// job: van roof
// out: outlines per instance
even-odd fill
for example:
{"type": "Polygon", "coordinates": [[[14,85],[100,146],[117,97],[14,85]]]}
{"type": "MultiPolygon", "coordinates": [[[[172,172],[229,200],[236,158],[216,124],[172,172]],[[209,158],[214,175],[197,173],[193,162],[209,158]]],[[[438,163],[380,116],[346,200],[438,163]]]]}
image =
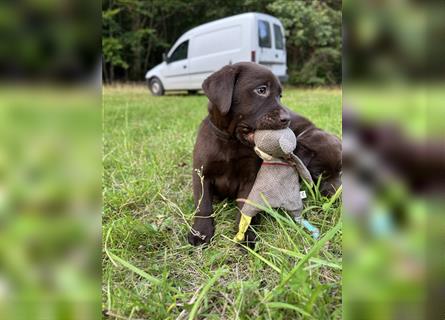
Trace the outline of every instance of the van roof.
{"type": "Polygon", "coordinates": [[[178,40],[192,35],[214,24],[218,24],[224,21],[235,20],[235,19],[244,18],[249,18],[260,17],[272,19],[277,21],[281,26],[281,23],[278,18],[275,17],[267,14],[255,12],[247,12],[249,13],[245,13],[231,16],[208,22],[193,28],[184,33],[178,40]]]}

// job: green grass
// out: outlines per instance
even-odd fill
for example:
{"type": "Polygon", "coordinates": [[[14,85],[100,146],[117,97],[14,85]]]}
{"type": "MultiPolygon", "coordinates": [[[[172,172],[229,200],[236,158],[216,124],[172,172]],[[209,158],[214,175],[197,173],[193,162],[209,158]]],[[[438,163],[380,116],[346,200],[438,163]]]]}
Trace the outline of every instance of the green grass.
{"type": "MultiPolygon", "coordinates": [[[[153,98],[144,87],[104,87],[103,103],[104,109],[104,160],[103,265],[103,311],[106,318],[183,319],[341,319],[341,204],[339,200],[331,202],[314,191],[305,202],[306,217],[321,230],[321,238],[316,242],[286,215],[272,210],[265,213],[262,225],[256,230],[259,238],[255,251],[243,251],[231,241],[235,233],[236,206],[229,201],[215,205],[216,232],[212,243],[206,248],[189,246],[187,236],[194,211],[191,185],[192,165],[191,156],[198,124],[206,116],[206,96],[171,95],[153,98]]],[[[285,88],[283,103],[311,119],[319,126],[337,135],[341,135],[341,91],[337,89],[322,89],[308,90],[285,88]]]]}

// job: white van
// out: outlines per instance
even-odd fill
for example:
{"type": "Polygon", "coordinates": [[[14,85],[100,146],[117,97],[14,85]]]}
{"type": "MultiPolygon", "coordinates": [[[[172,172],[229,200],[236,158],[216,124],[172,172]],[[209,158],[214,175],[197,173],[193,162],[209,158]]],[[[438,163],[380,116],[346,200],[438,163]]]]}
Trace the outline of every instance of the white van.
{"type": "Polygon", "coordinates": [[[226,65],[244,61],[252,61],[266,66],[282,81],[287,81],[287,73],[284,31],[282,24],[276,17],[259,13],[245,13],[210,22],[189,30],[179,38],[164,58],[164,62],[149,70],[145,76],[148,82],[149,88],[153,95],[163,95],[165,90],[188,90],[191,94],[200,89],[203,82],[209,75],[226,65]]]}

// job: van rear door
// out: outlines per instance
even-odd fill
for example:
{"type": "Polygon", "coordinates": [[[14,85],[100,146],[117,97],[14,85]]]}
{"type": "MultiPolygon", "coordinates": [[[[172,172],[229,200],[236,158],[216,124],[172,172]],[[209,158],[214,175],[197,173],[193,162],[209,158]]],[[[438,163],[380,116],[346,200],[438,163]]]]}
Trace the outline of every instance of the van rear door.
{"type": "Polygon", "coordinates": [[[258,31],[258,55],[256,61],[260,64],[267,66],[273,73],[283,80],[285,78],[287,70],[286,65],[286,56],[284,32],[282,25],[275,19],[268,19],[260,17],[257,21],[258,31]]]}

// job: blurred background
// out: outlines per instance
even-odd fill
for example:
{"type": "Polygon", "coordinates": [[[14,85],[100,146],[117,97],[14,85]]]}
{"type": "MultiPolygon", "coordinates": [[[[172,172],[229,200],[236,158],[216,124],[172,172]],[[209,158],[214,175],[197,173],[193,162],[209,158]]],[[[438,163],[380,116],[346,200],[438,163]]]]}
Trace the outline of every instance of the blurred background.
{"type": "Polygon", "coordinates": [[[348,319],[444,319],[445,315],[443,302],[445,293],[444,242],[445,221],[443,217],[445,182],[445,129],[443,122],[445,94],[443,57],[445,36],[444,3],[436,2],[394,1],[353,1],[345,0],[343,4],[343,38],[344,42],[343,71],[343,169],[344,231],[343,296],[344,316],[348,319]]]}
{"type": "Polygon", "coordinates": [[[0,319],[90,319],[100,317],[100,259],[101,161],[100,56],[100,6],[93,1],[46,1],[3,1],[0,5],[0,161],[0,319]]]}

